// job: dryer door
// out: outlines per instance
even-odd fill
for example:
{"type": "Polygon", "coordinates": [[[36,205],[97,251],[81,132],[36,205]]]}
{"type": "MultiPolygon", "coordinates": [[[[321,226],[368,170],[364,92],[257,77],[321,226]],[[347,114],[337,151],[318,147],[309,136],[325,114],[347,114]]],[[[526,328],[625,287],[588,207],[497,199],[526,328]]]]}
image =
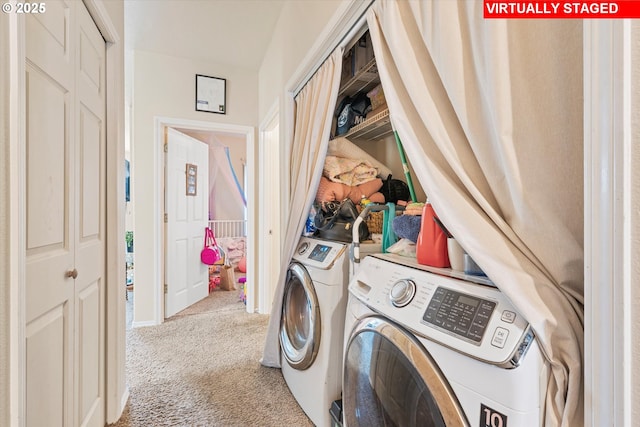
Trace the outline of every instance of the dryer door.
{"type": "Polygon", "coordinates": [[[422,344],[412,335],[389,320],[375,316],[369,316],[359,321],[352,332],[345,353],[343,403],[344,418],[346,427],[367,426],[419,426],[423,427],[470,426],[453,392],[437,366],[422,344]]]}
{"type": "Polygon", "coordinates": [[[320,309],[314,286],[307,269],[300,263],[292,262],[288,268],[283,297],[280,331],[280,342],[282,353],[291,367],[300,370],[307,369],[315,360],[320,344],[320,309]]]}

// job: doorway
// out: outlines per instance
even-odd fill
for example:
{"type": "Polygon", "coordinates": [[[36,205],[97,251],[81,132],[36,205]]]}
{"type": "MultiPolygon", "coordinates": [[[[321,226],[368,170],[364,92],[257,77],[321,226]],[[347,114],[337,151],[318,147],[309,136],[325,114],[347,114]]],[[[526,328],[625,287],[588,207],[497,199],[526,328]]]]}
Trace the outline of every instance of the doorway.
{"type": "MultiPolygon", "coordinates": [[[[253,252],[256,227],[255,228],[256,209],[254,185],[255,181],[256,160],[255,151],[254,128],[250,127],[170,118],[156,118],[155,129],[156,140],[154,147],[159,166],[163,164],[165,132],[166,128],[174,128],[192,135],[205,134],[230,134],[245,140],[247,171],[247,184],[245,190],[247,201],[247,250],[246,254],[247,272],[247,303],[246,308],[248,312],[256,311],[257,274],[256,269],[252,267],[254,263],[254,252],[253,252]]],[[[164,318],[164,293],[159,291],[164,289],[165,254],[163,249],[156,252],[154,267],[156,271],[156,277],[160,277],[160,283],[156,283],[154,297],[152,303],[157,314],[160,324],[164,318]]],[[[163,236],[164,222],[164,168],[158,168],[155,183],[155,189],[159,203],[155,206],[157,231],[159,236],[163,236]]],[[[160,247],[164,248],[164,242],[160,247]]]]}

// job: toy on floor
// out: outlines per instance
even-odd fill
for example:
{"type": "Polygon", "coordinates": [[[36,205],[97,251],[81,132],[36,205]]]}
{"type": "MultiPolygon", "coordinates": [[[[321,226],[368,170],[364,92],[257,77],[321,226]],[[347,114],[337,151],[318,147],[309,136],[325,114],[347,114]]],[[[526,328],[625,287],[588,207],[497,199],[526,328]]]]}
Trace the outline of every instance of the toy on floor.
{"type": "Polygon", "coordinates": [[[209,266],[208,272],[209,274],[209,293],[213,292],[215,289],[219,287],[221,279],[218,271],[218,267],[216,266],[209,266]]]}
{"type": "Polygon", "coordinates": [[[246,306],[246,298],[247,294],[246,283],[246,277],[240,277],[238,280],[240,290],[239,295],[240,301],[244,303],[246,306]]]}
{"type": "Polygon", "coordinates": [[[246,257],[244,256],[239,260],[237,268],[240,272],[245,273],[246,273],[246,257]]]}
{"type": "Polygon", "coordinates": [[[209,283],[209,290],[210,294],[212,292],[219,287],[221,279],[220,276],[210,276],[209,283]]]}

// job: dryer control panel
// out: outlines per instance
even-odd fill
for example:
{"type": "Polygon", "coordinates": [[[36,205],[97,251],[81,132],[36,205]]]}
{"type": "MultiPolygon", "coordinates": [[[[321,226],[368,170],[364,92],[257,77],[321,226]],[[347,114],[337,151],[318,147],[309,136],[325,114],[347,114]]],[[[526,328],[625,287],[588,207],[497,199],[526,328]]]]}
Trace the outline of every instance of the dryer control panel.
{"type": "Polygon", "coordinates": [[[443,276],[384,259],[369,256],[364,259],[349,285],[349,292],[373,310],[403,326],[418,336],[434,341],[474,358],[504,367],[515,367],[528,348],[533,336],[528,323],[515,309],[508,299],[497,288],[443,276]]]}
{"type": "Polygon", "coordinates": [[[292,259],[305,265],[325,270],[327,270],[331,268],[340,255],[344,253],[346,249],[346,245],[342,243],[306,237],[302,237],[297,246],[292,259]]]}

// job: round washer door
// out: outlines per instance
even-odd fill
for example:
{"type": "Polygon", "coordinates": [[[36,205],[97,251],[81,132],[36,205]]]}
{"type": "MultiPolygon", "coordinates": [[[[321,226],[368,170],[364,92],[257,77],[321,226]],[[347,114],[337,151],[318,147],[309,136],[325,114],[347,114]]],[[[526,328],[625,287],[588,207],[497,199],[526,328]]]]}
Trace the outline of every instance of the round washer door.
{"type": "Polygon", "coordinates": [[[321,329],[319,304],[313,283],[307,269],[300,263],[292,262],[288,268],[283,297],[281,322],[279,335],[282,353],[290,366],[299,370],[305,370],[314,362],[320,345],[320,333],[321,329]]]}
{"type": "Polygon", "coordinates": [[[357,322],[350,337],[345,354],[343,402],[343,413],[346,427],[368,426],[419,426],[423,427],[470,426],[453,392],[435,363],[423,345],[412,335],[396,324],[382,317],[370,316],[357,322]]]}

